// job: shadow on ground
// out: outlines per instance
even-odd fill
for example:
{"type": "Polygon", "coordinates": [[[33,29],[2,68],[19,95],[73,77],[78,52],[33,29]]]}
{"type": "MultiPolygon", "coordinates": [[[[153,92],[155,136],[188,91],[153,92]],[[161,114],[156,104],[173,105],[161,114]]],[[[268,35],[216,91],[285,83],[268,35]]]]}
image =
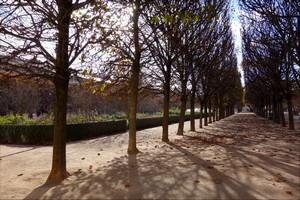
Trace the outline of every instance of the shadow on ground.
{"type": "Polygon", "coordinates": [[[226,119],[177,140],[167,143],[161,143],[148,151],[137,155],[126,155],[113,159],[104,166],[92,166],[90,170],[73,172],[72,176],[57,186],[41,186],[29,194],[25,199],[39,198],[44,199],[299,199],[300,180],[299,163],[299,137],[293,132],[283,132],[281,127],[257,116],[248,114],[226,119]]]}

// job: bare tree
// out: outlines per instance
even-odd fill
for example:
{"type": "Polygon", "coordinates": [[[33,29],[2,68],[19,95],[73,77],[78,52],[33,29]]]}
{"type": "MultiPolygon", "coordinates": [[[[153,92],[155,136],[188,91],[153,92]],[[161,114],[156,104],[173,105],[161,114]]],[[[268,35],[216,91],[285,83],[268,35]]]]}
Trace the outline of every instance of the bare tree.
{"type": "Polygon", "coordinates": [[[172,76],[174,75],[174,67],[175,61],[179,55],[179,51],[178,38],[181,33],[180,27],[182,23],[182,16],[179,16],[179,14],[184,12],[188,9],[184,6],[180,6],[185,3],[182,1],[175,1],[171,0],[169,1],[155,1],[150,4],[147,8],[145,14],[145,18],[147,25],[151,31],[148,34],[144,35],[144,39],[147,44],[148,50],[153,60],[153,64],[148,67],[146,73],[150,76],[152,81],[158,83],[162,85],[162,92],[164,96],[163,110],[162,133],[162,141],[167,142],[169,141],[168,134],[170,101],[171,85],[172,76]]]}
{"type": "MultiPolygon", "coordinates": [[[[289,123],[289,128],[294,129],[292,109],[292,92],[293,84],[297,83],[299,87],[299,72],[296,68],[296,64],[299,64],[299,33],[299,9],[294,1],[286,1],[275,0],[266,2],[260,1],[251,2],[249,1],[241,1],[241,4],[247,13],[243,17],[245,24],[248,23],[252,26],[245,26],[243,41],[245,45],[244,51],[245,59],[244,65],[247,73],[247,79],[250,91],[260,85],[264,85],[263,90],[259,102],[255,102],[259,114],[264,115],[270,111],[266,111],[265,107],[272,108],[273,120],[285,126],[286,124],[283,109],[283,98],[287,99],[288,103],[289,123]]],[[[252,91],[248,94],[255,95],[260,93],[252,91]]]]}
{"type": "Polygon", "coordinates": [[[62,0],[52,1],[33,1],[5,0],[0,3],[1,10],[0,17],[0,33],[2,34],[0,38],[1,62],[2,71],[13,71],[23,75],[39,76],[53,80],[55,87],[55,107],[54,130],[53,151],[52,168],[48,180],[56,182],[63,180],[68,176],[66,168],[66,118],[67,108],[68,86],[69,78],[72,71],[71,64],[75,65],[78,57],[82,54],[84,50],[94,44],[105,43],[109,31],[101,26],[105,19],[104,16],[107,10],[106,1],[96,2],[92,0],[80,1],[66,1],[62,0]]]}

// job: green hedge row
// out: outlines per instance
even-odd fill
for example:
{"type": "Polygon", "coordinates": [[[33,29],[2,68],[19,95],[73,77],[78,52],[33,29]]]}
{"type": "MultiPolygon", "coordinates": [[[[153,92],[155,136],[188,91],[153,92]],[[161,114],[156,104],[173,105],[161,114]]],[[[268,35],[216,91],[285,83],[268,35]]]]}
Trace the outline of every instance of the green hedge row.
{"type": "Polygon", "coordinates": [[[48,125],[1,125],[0,128],[0,143],[24,144],[52,144],[53,126],[49,125],[48,125]]]}
{"type": "MultiPolygon", "coordinates": [[[[0,143],[21,144],[39,144],[48,145],[52,144],[53,136],[53,125],[0,125],[0,143]]],[[[72,124],[67,125],[67,141],[75,141],[80,140],[119,133],[126,132],[128,128],[126,120],[120,120],[116,121],[100,122],[94,123],[72,124]]],[[[157,117],[153,118],[149,118],[137,119],[137,129],[140,130],[160,126],[162,125],[162,117],[157,117]]],[[[170,116],[169,120],[169,124],[178,123],[179,121],[179,116],[170,116]]],[[[185,116],[185,121],[190,120],[190,115],[185,116]]],[[[196,118],[200,118],[197,115],[196,118]]]]}
{"type": "MultiPolygon", "coordinates": [[[[157,117],[153,118],[147,118],[137,119],[137,129],[140,130],[144,129],[149,128],[160,126],[162,126],[162,117],[157,117]]],[[[169,124],[178,123],[179,121],[179,116],[170,116],[169,119],[169,124]]],[[[190,119],[190,115],[186,115],[185,117],[185,121],[191,120],[190,119]]],[[[196,115],[195,118],[199,118],[199,115],[196,115]]]]}
{"type": "MultiPolygon", "coordinates": [[[[25,144],[52,144],[53,138],[53,125],[0,125],[0,143],[25,144]]],[[[117,121],[113,121],[94,123],[72,124],[67,125],[67,141],[73,141],[113,134],[127,131],[127,124],[126,120],[119,120],[117,121]]]]}

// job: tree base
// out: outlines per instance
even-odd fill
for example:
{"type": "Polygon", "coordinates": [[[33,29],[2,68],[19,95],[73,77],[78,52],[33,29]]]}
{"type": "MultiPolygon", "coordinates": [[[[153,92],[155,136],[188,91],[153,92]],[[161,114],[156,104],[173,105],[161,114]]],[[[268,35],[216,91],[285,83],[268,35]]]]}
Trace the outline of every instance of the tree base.
{"type": "Polygon", "coordinates": [[[51,172],[46,181],[46,183],[51,183],[49,184],[55,183],[59,183],[61,182],[70,176],[70,175],[67,171],[63,172],[59,172],[61,171],[55,172],[51,171],[51,172]]]}
{"type": "Polygon", "coordinates": [[[168,143],[169,141],[169,139],[168,138],[164,138],[163,137],[162,142],[164,142],[168,143]]]}
{"type": "Polygon", "coordinates": [[[132,149],[128,149],[127,152],[128,154],[135,155],[139,153],[142,153],[136,148],[132,149]]]}

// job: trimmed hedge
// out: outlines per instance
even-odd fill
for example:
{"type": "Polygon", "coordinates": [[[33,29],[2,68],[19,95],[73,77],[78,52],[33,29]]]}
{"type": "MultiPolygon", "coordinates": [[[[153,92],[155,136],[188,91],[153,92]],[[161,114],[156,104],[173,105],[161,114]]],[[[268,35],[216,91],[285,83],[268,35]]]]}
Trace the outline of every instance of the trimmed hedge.
{"type": "MultiPolygon", "coordinates": [[[[161,126],[162,126],[162,122],[163,118],[161,117],[156,117],[154,118],[147,118],[137,119],[137,130],[140,130],[154,127],[161,126]]],[[[179,116],[170,116],[169,119],[169,124],[179,123],[179,116]]],[[[191,120],[190,119],[190,115],[186,115],[185,117],[185,121],[191,120]]],[[[195,118],[199,118],[200,117],[199,115],[195,115],[195,118]]]]}
{"type": "Polygon", "coordinates": [[[126,132],[127,130],[127,121],[125,120],[118,120],[116,121],[112,121],[93,123],[73,124],[68,125],[67,128],[67,141],[74,141],[79,140],[96,137],[107,135],[110,135],[122,132],[126,132]]]}
{"type": "MultiPolygon", "coordinates": [[[[0,143],[23,144],[31,144],[48,145],[52,144],[53,140],[53,125],[0,125],[0,143]]],[[[128,128],[126,120],[118,120],[116,121],[112,121],[92,123],[72,124],[67,125],[67,141],[74,141],[108,135],[112,135],[117,133],[126,132],[128,128]]],[[[137,130],[140,130],[160,126],[162,126],[162,117],[156,117],[152,118],[147,118],[137,119],[137,130]]],[[[179,116],[169,116],[169,124],[178,123],[179,121],[179,116]]],[[[190,120],[190,115],[185,115],[185,121],[190,120]]],[[[194,117],[199,119],[199,114],[194,117]]]]}
{"type": "MultiPolygon", "coordinates": [[[[53,125],[0,125],[0,143],[26,144],[44,144],[48,145],[52,144],[53,140],[53,125]]],[[[67,141],[73,141],[102,136],[107,135],[111,135],[116,133],[125,132],[127,129],[127,124],[126,120],[119,120],[117,121],[113,121],[94,123],[72,124],[67,125],[67,141]]]]}
{"type": "Polygon", "coordinates": [[[0,143],[4,143],[23,144],[52,144],[53,136],[52,138],[53,132],[53,126],[51,125],[1,125],[0,128],[0,143]]]}

